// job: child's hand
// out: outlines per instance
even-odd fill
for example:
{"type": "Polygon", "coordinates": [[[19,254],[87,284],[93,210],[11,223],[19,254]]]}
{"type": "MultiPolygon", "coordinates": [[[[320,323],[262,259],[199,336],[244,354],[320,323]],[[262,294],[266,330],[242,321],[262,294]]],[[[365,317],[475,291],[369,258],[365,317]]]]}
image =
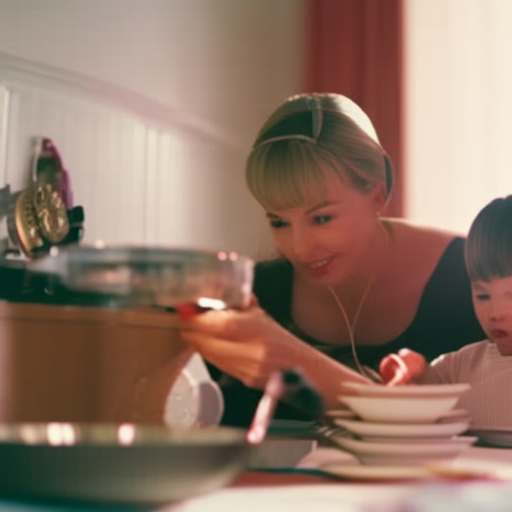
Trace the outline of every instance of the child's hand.
{"type": "Polygon", "coordinates": [[[407,384],[419,378],[425,370],[426,362],[425,358],[421,354],[405,348],[398,351],[398,354],[390,354],[382,359],[379,366],[379,372],[385,384],[390,386],[407,384]]]}

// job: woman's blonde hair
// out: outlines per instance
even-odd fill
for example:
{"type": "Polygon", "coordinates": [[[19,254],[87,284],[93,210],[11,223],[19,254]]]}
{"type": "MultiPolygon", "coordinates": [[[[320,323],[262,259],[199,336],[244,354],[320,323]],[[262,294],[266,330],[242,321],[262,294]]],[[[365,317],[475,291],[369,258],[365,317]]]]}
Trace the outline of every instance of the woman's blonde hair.
{"type": "Polygon", "coordinates": [[[387,198],[391,192],[393,180],[391,162],[381,146],[371,121],[361,108],[351,100],[343,95],[327,93],[313,93],[292,96],[276,109],[263,126],[257,136],[246,164],[246,181],[249,189],[258,202],[267,210],[277,210],[301,206],[315,194],[321,197],[325,195],[325,173],[326,166],[342,179],[361,191],[369,191],[378,183],[384,184],[387,198]]]}
{"type": "Polygon", "coordinates": [[[488,281],[494,278],[512,277],[512,196],[510,196],[495,199],[482,209],[471,224],[465,245],[465,260],[469,276],[472,281],[488,281]]]}

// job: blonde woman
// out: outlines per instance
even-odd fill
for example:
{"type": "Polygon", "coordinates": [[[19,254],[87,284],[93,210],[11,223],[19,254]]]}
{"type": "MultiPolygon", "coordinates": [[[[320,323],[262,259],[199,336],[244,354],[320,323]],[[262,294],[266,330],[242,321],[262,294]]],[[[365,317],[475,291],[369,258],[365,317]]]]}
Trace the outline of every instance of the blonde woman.
{"type": "MultiPolygon", "coordinates": [[[[289,98],[275,110],[258,133],[247,161],[246,180],[250,191],[261,205],[281,258],[257,264],[254,287],[257,304],[244,311],[209,312],[184,322],[183,336],[212,365],[220,371],[226,406],[225,423],[242,425],[249,421],[261,389],[273,369],[292,366],[302,368],[323,393],[327,408],[338,406],[337,398],[343,380],[370,380],[383,356],[405,347],[421,353],[429,360],[440,354],[485,338],[472,307],[470,283],[464,265],[464,237],[437,229],[416,226],[404,220],[385,217],[385,209],[393,187],[392,165],[367,115],[349,97],[333,94],[304,94],[289,98]]],[[[279,413],[288,418],[297,417],[291,410],[284,409],[279,413]]]]}

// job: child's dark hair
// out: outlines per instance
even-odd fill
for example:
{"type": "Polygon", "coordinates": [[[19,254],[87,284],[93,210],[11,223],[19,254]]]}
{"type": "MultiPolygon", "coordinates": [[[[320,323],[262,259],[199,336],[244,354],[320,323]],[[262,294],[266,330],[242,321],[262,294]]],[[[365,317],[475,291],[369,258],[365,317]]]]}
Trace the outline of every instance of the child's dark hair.
{"type": "Polygon", "coordinates": [[[488,281],[494,278],[500,278],[512,276],[512,194],[506,197],[494,199],[478,213],[471,225],[465,245],[465,260],[470,279],[474,281],[479,280],[488,281]]]}

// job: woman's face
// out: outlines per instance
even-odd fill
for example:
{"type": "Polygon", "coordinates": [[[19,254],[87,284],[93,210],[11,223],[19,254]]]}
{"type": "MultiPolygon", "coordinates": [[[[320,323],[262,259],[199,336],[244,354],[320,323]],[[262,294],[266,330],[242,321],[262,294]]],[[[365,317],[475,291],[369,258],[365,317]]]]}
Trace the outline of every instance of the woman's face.
{"type": "Polygon", "coordinates": [[[296,270],[310,279],[325,285],[334,285],[339,284],[360,272],[366,273],[365,265],[375,262],[373,251],[375,237],[379,228],[376,212],[381,204],[378,186],[366,194],[352,187],[331,171],[325,173],[325,197],[313,199],[303,206],[279,211],[268,211],[267,214],[277,248],[284,258],[290,261],[296,270]]]}
{"type": "Polygon", "coordinates": [[[472,292],[474,308],[477,318],[481,325],[489,340],[495,343],[501,355],[507,356],[512,355],[512,276],[504,278],[496,278],[489,281],[474,281],[472,284],[472,292]]]}

